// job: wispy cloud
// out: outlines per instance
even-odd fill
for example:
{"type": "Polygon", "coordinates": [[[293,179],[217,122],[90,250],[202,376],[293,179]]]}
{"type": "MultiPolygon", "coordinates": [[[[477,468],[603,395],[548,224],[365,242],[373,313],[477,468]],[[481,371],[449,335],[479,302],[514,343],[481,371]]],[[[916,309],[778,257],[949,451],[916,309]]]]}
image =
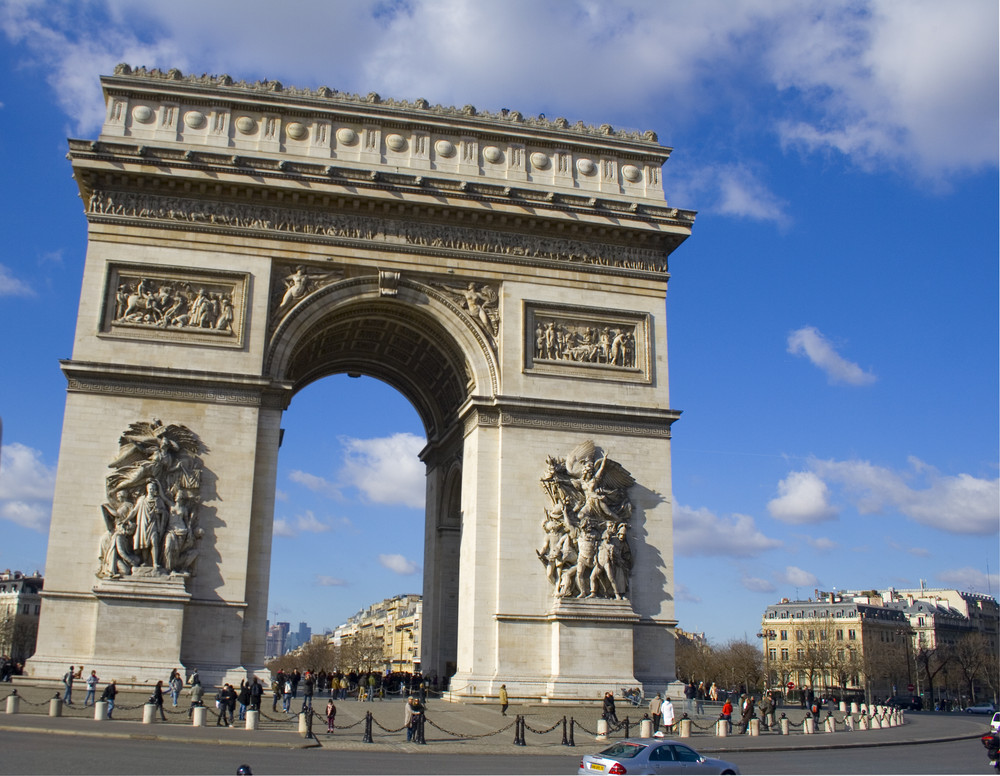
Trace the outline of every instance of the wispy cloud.
{"type": "Polygon", "coordinates": [[[5,296],[35,296],[35,291],[27,283],[15,277],[7,267],[0,263],[0,297],[5,296]]]}
{"type": "Polygon", "coordinates": [[[937,578],[942,584],[973,592],[985,593],[996,596],[1000,590],[1000,574],[992,572],[988,574],[984,571],[969,566],[956,569],[947,570],[937,573],[937,578]]]}
{"type": "Polygon", "coordinates": [[[767,593],[772,593],[776,591],[776,586],[771,582],[765,579],[751,576],[744,574],[741,578],[741,586],[752,592],[767,593]]]}
{"type": "Polygon", "coordinates": [[[693,592],[690,588],[683,584],[679,583],[675,583],[675,599],[679,601],[685,601],[693,603],[702,603],[702,598],[693,592]]]}
{"type": "Polygon", "coordinates": [[[425,444],[424,438],[408,433],[398,433],[389,437],[372,439],[340,438],[345,451],[345,459],[338,476],[344,484],[356,487],[370,502],[389,505],[397,504],[413,508],[423,508],[425,500],[426,474],[424,465],[417,456],[425,444]]]}
{"type": "Polygon", "coordinates": [[[411,575],[416,573],[420,570],[420,566],[416,563],[399,554],[379,554],[378,559],[381,566],[400,575],[411,575]]]}
{"type": "Polygon", "coordinates": [[[48,526],[55,483],[55,468],[45,465],[40,451],[17,442],[11,442],[4,445],[0,457],[0,518],[39,532],[45,532],[48,526]]]}
{"type": "Polygon", "coordinates": [[[791,473],[778,484],[779,496],[768,502],[767,507],[771,515],[780,521],[793,524],[813,524],[835,519],[838,511],[829,503],[829,490],[825,482],[814,473],[806,471],[791,473]]]}
{"type": "Polygon", "coordinates": [[[896,541],[890,537],[886,537],[886,543],[889,548],[896,551],[903,552],[918,557],[926,558],[932,556],[931,551],[925,548],[917,547],[909,547],[896,541]]]}
{"type": "Polygon", "coordinates": [[[316,575],[315,579],[317,586],[324,587],[343,587],[348,586],[348,582],[339,578],[323,575],[316,575]]]}
{"type": "Polygon", "coordinates": [[[795,566],[787,566],[782,577],[782,581],[789,585],[797,587],[809,587],[817,585],[819,581],[817,577],[812,573],[795,566]]]}
{"type": "Polygon", "coordinates": [[[793,355],[804,356],[825,373],[831,383],[844,383],[858,386],[871,384],[877,380],[874,374],[867,372],[857,365],[841,357],[832,344],[815,327],[804,327],[791,333],[787,341],[787,351],[793,355]]]}
{"type": "Polygon", "coordinates": [[[273,530],[275,535],[287,538],[293,538],[303,533],[324,533],[331,530],[331,526],[317,518],[311,510],[306,510],[305,512],[292,518],[275,519],[273,530]]]}
{"type": "Polygon", "coordinates": [[[735,514],[725,518],[720,517],[705,508],[694,509],[679,504],[674,507],[674,533],[675,551],[684,556],[715,556],[749,558],[782,546],[782,541],[765,536],[757,527],[753,518],[747,515],[735,514]]]}
{"type": "Polygon", "coordinates": [[[299,470],[292,470],[288,476],[289,480],[305,487],[310,490],[338,501],[343,501],[343,496],[339,487],[325,478],[299,470]]]}

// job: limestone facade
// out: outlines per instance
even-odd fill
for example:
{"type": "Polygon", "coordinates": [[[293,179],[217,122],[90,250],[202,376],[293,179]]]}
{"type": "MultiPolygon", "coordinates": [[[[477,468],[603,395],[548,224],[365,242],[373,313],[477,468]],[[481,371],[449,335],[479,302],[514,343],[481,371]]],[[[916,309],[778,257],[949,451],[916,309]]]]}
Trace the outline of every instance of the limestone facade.
{"type": "MultiPolygon", "coordinates": [[[[277,460],[282,413],[304,385],[333,373],[367,374],[394,386],[410,399],[425,424],[427,483],[421,666],[425,673],[456,670],[450,689],[459,696],[492,693],[504,682],[513,696],[598,697],[609,687],[662,684],[673,679],[673,576],[670,427],[680,414],[669,405],[665,305],[669,254],[690,234],[694,214],[665,204],[660,170],[670,153],[654,136],[464,109],[284,87],[121,67],[103,83],[108,115],[98,140],[70,140],[70,156],[90,226],[73,357],[63,363],[68,389],[37,653],[28,666],[35,676],[54,677],[78,662],[123,681],[153,681],[181,663],[208,681],[233,680],[262,668],[277,460]],[[197,556],[190,575],[143,566],[119,579],[97,579],[97,550],[138,494],[123,490],[122,515],[108,517],[108,470],[130,425],[154,420],[187,428],[201,440],[197,556]],[[629,473],[627,535],[630,586],[626,598],[556,596],[537,554],[550,501],[540,484],[549,457],[563,457],[589,440],[597,451],[587,464],[566,469],[595,501],[588,507],[566,498],[565,531],[582,532],[585,513],[601,511],[600,465],[605,459],[629,473]]],[[[157,452],[144,446],[134,485],[158,475],[157,452]]]]}

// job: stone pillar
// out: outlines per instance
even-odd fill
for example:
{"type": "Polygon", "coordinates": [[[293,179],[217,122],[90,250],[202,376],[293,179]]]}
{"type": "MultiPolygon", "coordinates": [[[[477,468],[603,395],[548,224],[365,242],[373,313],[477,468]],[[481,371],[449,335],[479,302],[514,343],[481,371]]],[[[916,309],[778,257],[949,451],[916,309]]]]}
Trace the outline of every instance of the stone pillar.
{"type": "Polygon", "coordinates": [[[596,740],[601,741],[607,740],[608,735],[608,722],[604,719],[600,719],[597,723],[597,731],[596,740]]]}
{"type": "Polygon", "coordinates": [[[860,709],[859,708],[859,704],[855,701],[856,702],[851,702],[850,706],[850,710],[852,714],[858,714],[860,709]]]}
{"type": "Polygon", "coordinates": [[[204,727],[206,723],[207,708],[203,706],[197,706],[192,709],[192,725],[196,727],[204,727]]]}
{"type": "Polygon", "coordinates": [[[871,729],[882,729],[882,724],[877,714],[876,714],[871,717],[871,729]]]}
{"type": "Polygon", "coordinates": [[[729,722],[723,719],[719,719],[716,724],[716,737],[728,737],[728,730],[729,722]]]}
{"type": "Polygon", "coordinates": [[[245,729],[249,731],[254,731],[258,729],[259,717],[260,712],[255,710],[248,710],[246,714],[245,729]]]}
{"type": "Polygon", "coordinates": [[[62,717],[63,702],[57,693],[57,696],[50,700],[49,709],[49,717],[62,717]]]}
{"type": "Polygon", "coordinates": [[[305,739],[308,735],[308,727],[307,712],[300,712],[298,715],[298,733],[305,739]]]}
{"type": "Polygon", "coordinates": [[[749,722],[749,726],[748,728],[750,736],[760,736],[760,720],[757,718],[752,718],[749,722]]]}
{"type": "Polygon", "coordinates": [[[108,701],[99,701],[94,704],[94,717],[95,721],[105,721],[108,717],[108,701]]]}
{"type": "Polygon", "coordinates": [[[788,719],[783,716],[780,720],[780,730],[782,735],[790,735],[790,724],[788,719]]]}
{"type": "Polygon", "coordinates": [[[691,727],[692,721],[685,717],[680,720],[679,727],[679,738],[689,738],[691,735],[691,727]]]}
{"type": "Polygon", "coordinates": [[[846,702],[842,700],[842,701],[839,702],[838,707],[839,711],[844,712],[848,711],[847,710],[847,706],[846,702]]]}
{"type": "Polygon", "coordinates": [[[847,715],[844,720],[845,728],[848,732],[853,732],[855,728],[855,723],[854,719],[852,715],[847,715]]]}
{"type": "Polygon", "coordinates": [[[147,702],[143,707],[142,724],[152,724],[155,720],[156,705],[147,702]]]}
{"type": "Polygon", "coordinates": [[[644,738],[648,738],[653,735],[652,724],[652,720],[648,719],[642,719],[640,722],[640,737],[644,738]]]}
{"type": "Polygon", "coordinates": [[[16,690],[6,699],[6,714],[19,714],[20,696],[17,695],[16,690]]]}
{"type": "Polygon", "coordinates": [[[825,731],[828,733],[836,733],[836,718],[831,714],[825,721],[825,731]]]}
{"type": "Polygon", "coordinates": [[[861,731],[865,731],[869,729],[869,718],[864,713],[859,716],[857,729],[861,731]]]}
{"type": "Polygon", "coordinates": [[[803,722],[803,734],[811,734],[815,733],[815,720],[811,716],[807,716],[803,722]]]}

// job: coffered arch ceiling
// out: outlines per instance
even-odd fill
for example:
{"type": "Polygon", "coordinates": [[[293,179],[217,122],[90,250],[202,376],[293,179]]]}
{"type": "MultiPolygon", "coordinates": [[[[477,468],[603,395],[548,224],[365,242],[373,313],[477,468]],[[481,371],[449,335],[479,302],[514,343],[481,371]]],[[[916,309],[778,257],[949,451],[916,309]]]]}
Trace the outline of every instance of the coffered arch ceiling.
{"type": "Polygon", "coordinates": [[[469,394],[471,386],[464,359],[451,337],[433,317],[396,301],[364,300],[339,307],[314,320],[292,347],[285,363],[283,379],[292,382],[296,391],[321,378],[333,374],[364,375],[379,379],[395,387],[412,403],[423,421],[429,441],[439,437],[457,417],[458,410],[469,394]]]}

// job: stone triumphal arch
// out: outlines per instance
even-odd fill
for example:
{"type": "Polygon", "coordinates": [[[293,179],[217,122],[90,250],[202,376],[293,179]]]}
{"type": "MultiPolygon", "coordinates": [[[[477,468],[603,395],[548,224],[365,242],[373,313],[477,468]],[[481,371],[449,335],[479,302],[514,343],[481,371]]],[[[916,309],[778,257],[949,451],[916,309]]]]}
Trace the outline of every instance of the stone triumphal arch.
{"type": "Polygon", "coordinates": [[[181,664],[212,681],[237,679],[262,667],[277,459],[283,413],[298,389],[321,377],[339,373],[371,375],[394,386],[412,402],[427,429],[423,669],[443,674],[454,666],[451,689],[458,697],[494,693],[502,681],[514,695],[560,698],[597,697],[605,688],[666,682],[673,678],[673,587],[670,428],[679,413],[669,408],[665,308],[668,256],[690,233],[694,215],[665,203],[660,171],[670,152],[654,136],[503,112],[495,114],[340,93],[120,67],[103,80],[107,118],[97,141],[71,140],[69,154],[88,217],[89,241],[72,359],[62,362],[68,388],[37,652],[27,668],[34,677],[57,677],[73,662],[126,682],[155,680],[181,664]]]}

